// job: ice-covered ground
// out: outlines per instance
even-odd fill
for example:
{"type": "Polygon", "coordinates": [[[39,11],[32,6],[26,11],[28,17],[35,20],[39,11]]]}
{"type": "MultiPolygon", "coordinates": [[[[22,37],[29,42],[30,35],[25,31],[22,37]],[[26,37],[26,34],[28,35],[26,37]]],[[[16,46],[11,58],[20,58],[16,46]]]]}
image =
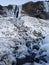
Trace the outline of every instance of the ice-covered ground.
{"type": "Polygon", "coordinates": [[[48,20],[44,20],[32,17],[26,16],[24,16],[19,19],[14,20],[16,19],[12,17],[0,18],[0,65],[49,65],[49,21],[48,20]]]}

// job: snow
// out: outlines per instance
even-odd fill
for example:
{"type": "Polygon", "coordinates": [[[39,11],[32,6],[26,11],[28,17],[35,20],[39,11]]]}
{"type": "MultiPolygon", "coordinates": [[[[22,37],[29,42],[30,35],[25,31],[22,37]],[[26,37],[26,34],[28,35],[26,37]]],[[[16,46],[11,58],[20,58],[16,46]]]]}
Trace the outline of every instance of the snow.
{"type": "Polygon", "coordinates": [[[44,36],[48,36],[49,34],[49,21],[45,20],[39,19],[32,17],[26,16],[25,16],[21,17],[21,19],[22,21],[23,19],[25,28],[26,26],[30,28],[31,32],[29,33],[32,33],[35,29],[37,32],[41,32],[44,36]]]}
{"type": "MultiPolygon", "coordinates": [[[[29,55],[30,53],[28,53],[28,50],[32,53],[34,53],[38,55],[38,58],[40,56],[39,53],[41,49],[43,50],[47,50],[45,52],[49,58],[49,20],[45,20],[37,18],[26,16],[21,17],[20,19],[14,20],[14,18],[13,17],[1,18],[0,19],[0,57],[1,59],[3,55],[4,56],[6,53],[8,57],[7,59],[9,60],[9,65],[12,64],[13,61],[14,63],[18,61],[16,59],[17,56],[19,59],[27,57],[24,55],[29,55]],[[33,45],[37,45],[40,44],[40,49],[39,50],[33,49],[33,45]],[[17,51],[16,48],[15,50],[16,46],[18,46],[18,47],[17,51]],[[26,43],[29,44],[27,48],[26,43]],[[43,35],[45,37],[43,40],[43,35]],[[16,57],[15,56],[16,54],[16,57]]],[[[43,64],[37,63],[35,61],[34,65],[41,65],[43,64]]],[[[26,64],[30,65],[32,63],[26,63],[23,65],[28,65],[26,64]]],[[[4,59],[4,60],[8,65],[8,61],[4,59]]],[[[45,65],[48,65],[48,63],[45,63],[45,65]]]]}
{"type": "Polygon", "coordinates": [[[30,28],[31,32],[30,30],[28,33],[32,38],[38,38],[33,35],[33,31],[36,30],[37,32],[41,32],[43,35],[44,37],[45,35],[45,38],[42,43],[41,45],[41,49],[48,51],[46,53],[48,57],[49,55],[49,20],[44,20],[35,18],[33,17],[25,16],[21,18],[22,21],[23,19],[25,28],[26,26],[30,28]]]}
{"type": "Polygon", "coordinates": [[[0,37],[13,37],[17,36],[17,32],[16,33],[15,28],[17,31],[17,29],[11,22],[12,22],[12,18],[10,22],[9,20],[8,18],[6,19],[2,18],[4,19],[0,19],[0,37]]]}
{"type": "Polygon", "coordinates": [[[49,63],[43,64],[41,64],[34,62],[34,65],[49,65],[49,63]]]}
{"type": "Polygon", "coordinates": [[[24,63],[26,64],[22,64],[25,65],[31,65],[31,63],[24,63]]]}
{"type": "Polygon", "coordinates": [[[27,47],[23,45],[20,45],[18,50],[16,51],[19,53],[24,53],[24,55],[27,51],[27,47]]]}
{"type": "Polygon", "coordinates": [[[49,36],[46,36],[46,37],[43,41],[44,44],[49,44],[49,36]]]}
{"type": "Polygon", "coordinates": [[[6,53],[4,54],[12,52],[14,50],[10,47],[14,47],[15,43],[11,40],[13,39],[7,38],[0,38],[0,54],[4,53],[2,54],[6,53]]]}
{"type": "Polygon", "coordinates": [[[48,51],[46,53],[48,57],[49,55],[49,36],[47,36],[43,41],[43,46],[42,44],[41,49],[46,50],[44,51],[48,51]]]}

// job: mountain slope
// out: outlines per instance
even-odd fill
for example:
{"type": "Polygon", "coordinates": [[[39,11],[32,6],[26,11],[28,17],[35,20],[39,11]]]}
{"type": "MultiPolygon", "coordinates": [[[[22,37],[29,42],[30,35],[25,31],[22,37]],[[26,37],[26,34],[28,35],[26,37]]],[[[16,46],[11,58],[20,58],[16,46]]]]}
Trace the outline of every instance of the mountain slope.
{"type": "MultiPolygon", "coordinates": [[[[0,14],[1,12],[0,17],[1,15],[0,20],[0,65],[33,65],[31,64],[36,65],[45,65],[43,64],[48,65],[49,63],[49,20],[43,20],[47,18],[40,19],[40,17],[36,18],[36,16],[34,16],[33,17],[30,15],[29,15],[31,12],[33,16],[33,13],[30,11],[28,14],[28,11],[31,9],[27,9],[29,10],[26,12],[25,6],[26,7],[28,8],[28,4],[24,6],[24,10],[23,7],[23,5],[19,6],[15,5],[6,6],[2,7],[4,6],[0,6],[0,12],[1,10],[0,14]],[[5,16],[4,13],[4,12],[6,12],[5,16]]],[[[35,8],[33,10],[36,8],[37,3],[38,3],[40,4],[37,5],[40,5],[41,1],[40,3],[39,2],[35,3],[33,3],[33,5],[32,4],[32,2],[30,2],[32,6],[33,6],[34,4],[35,8]]],[[[29,3],[29,5],[31,8],[32,10],[32,7],[30,5],[29,3]]],[[[37,11],[36,13],[38,14],[37,11]]]]}
{"type": "MultiPolygon", "coordinates": [[[[18,65],[22,64],[21,65],[30,62],[28,63],[32,63],[32,59],[34,63],[34,61],[37,62],[36,57],[33,58],[30,58],[34,55],[36,56],[37,56],[37,58],[37,60],[39,55],[40,58],[40,54],[38,53],[41,53],[41,57],[43,56],[43,53],[46,53],[44,54],[45,56],[45,54],[48,55],[48,56],[43,60],[41,59],[39,59],[40,60],[44,62],[46,65],[46,62],[48,63],[49,61],[48,61],[49,60],[45,61],[45,59],[48,59],[46,58],[49,57],[49,55],[49,54],[47,54],[49,52],[49,51],[46,47],[45,49],[45,45],[48,47],[47,41],[44,45],[44,39],[45,40],[46,40],[48,39],[46,38],[48,35],[49,36],[49,26],[49,21],[35,18],[33,17],[28,16],[25,16],[21,17],[21,19],[14,20],[14,18],[10,17],[2,18],[4,17],[0,18],[0,25],[1,23],[0,28],[0,64],[6,65],[10,65],[11,64],[12,65],[14,62],[14,65],[17,64],[18,65]],[[41,52],[41,48],[43,50],[43,49],[47,50],[47,52],[43,51],[43,52],[41,52]],[[28,58],[30,59],[27,59],[27,61],[24,59],[28,58]],[[23,58],[23,63],[22,61],[23,58]],[[36,47],[37,45],[37,49],[36,47]],[[28,55],[29,53],[29,57],[28,55]],[[31,54],[32,54],[33,54],[32,56],[31,54]],[[5,57],[6,55],[6,59],[5,57]]],[[[40,61],[39,62],[38,64],[40,64],[40,61]]],[[[35,62],[34,65],[36,64],[35,62]]],[[[43,57],[44,58],[46,56],[43,57]]],[[[42,65],[44,63],[41,64],[42,65]]],[[[48,37],[48,38],[49,41],[49,39],[48,37]]]]}

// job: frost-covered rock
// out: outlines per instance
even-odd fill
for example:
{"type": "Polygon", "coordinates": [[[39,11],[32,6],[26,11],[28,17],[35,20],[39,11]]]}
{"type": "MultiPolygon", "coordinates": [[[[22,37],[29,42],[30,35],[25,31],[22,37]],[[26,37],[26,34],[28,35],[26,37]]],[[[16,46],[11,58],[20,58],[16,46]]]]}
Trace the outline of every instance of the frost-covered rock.
{"type": "Polygon", "coordinates": [[[0,61],[5,62],[6,65],[13,65],[11,64],[16,65],[20,65],[21,63],[21,65],[29,63],[30,64],[31,63],[32,64],[34,62],[38,62],[38,64],[42,63],[46,63],[47,62],[48,64],[48,59],[47,61],[49,54],[49,47],[48,49],[49,45],[48,47],[49,43],[49,39],[46,38],[49,38],[49,37],[47,37],[49,34],[49,21],[35,18],[34,17],[24,16],[19,19],[14,20],[14,18],[13,17],[1,18],[0,19],[0,61]],[[48,56],[47,54],[48,52],[48,56]]]}

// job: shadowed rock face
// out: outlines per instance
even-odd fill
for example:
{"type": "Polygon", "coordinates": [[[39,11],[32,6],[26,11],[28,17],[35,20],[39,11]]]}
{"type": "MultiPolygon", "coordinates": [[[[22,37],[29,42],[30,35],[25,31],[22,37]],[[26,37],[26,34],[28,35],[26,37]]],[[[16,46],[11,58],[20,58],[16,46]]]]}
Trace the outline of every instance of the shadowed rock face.
{"type": "Polygon", "coordinates": [[[40,18],[45,19],[49,19],[49,13],[45,12],[44,9],[44,2],[43,1],[39,1],[37,2],[30,2],[23,4],[22,8],[25,14],[29,15],[30,16],[40,18]]]}
{"type": "Polygon", "coordinates": [[[8,5],[7,8],[8,10],[12,10],[13,8],[13,6],[12,5],[8,5]]]}
{"type": "Polygon", "coordinates": [[[3,15],[7,13],[5,11],[4,13],[3,6],[0,5],[0,15],[3,15]]]}
{"type": "Polygon", "coordinates": [[[0,10],[3,10],[3,6],[0,5],[0,10]]]}
{"type": "Polygon", "coordinates": [[[16,13],[17,12],[17,8],[18,8],[17,5],[8,5],[8,6],[2,6],[0,5],[0,16],[2,17],[2,16],[5,17],[6,16],[6,17],[9,17],[9,16],[11,17],[15,15],[15,16],[18,15],[16,13]],[[14,14],[14,11],[15,11],[15,14],[14,14]],[[16,10],[16,11],[15,11],[16,10]]]}
{"type": "MultiPolygon", "coordinates": [[[[31,17],[35,17],[43,19],[49,19],[49,12],[47,12],[44,10],[48,8],[45,8],[45,4],[43,3],[47,3],[42,1],[35,2],[29,1],[31,2],[26,3],[22,5],[21,4],[22,8],[22,10],[20,6],[15,5],[2,6],[0,4],[0,17],[10,17],[8,16],[18,18],[22,17],[18,15],[22,14],[21,15],[25,14],[31,16],[31,17]],[[21,10],[21,11],[20,12],[20,10],[21,10]]],[[[49,5],[49,2],[47,2],[48,3],[49,5]]]]}
{"type": "Polygon", "coordinates": [[[11,10],[12,8],[10,7],[13,7],[9,5],[7,6],[1,6],[0,4],[0,16],[7,16],[7,10],[11,10]]]}

